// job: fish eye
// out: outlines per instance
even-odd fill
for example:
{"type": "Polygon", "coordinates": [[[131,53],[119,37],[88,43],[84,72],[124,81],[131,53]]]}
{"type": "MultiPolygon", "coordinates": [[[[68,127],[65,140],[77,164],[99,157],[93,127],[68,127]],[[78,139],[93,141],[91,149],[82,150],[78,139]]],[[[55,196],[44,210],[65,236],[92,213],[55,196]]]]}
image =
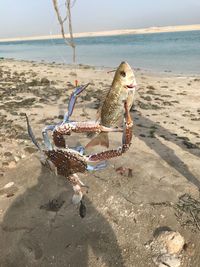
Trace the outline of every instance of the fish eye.
{"type": "Polygon", "coordinates": [[[123,71],[121,71],[120,74],[121,76],[126,77],[126,73],[123,71]]]}

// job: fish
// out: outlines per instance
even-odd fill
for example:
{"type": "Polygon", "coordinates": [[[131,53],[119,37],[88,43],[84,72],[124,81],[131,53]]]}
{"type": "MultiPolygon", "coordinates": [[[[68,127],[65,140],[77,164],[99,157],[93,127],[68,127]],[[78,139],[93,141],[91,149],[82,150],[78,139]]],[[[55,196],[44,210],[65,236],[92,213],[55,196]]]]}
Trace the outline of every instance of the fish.
{"type": "MultiPolygon", "coordinates": [[[[130,66],[127,62],[123,61],[116,70],[111,87],[110,87],[103,100],[97,113],[97,118],[103,126],[110,127],[118,127],[122,121],[124,112],[124,102],[127,101],[128,109],[130,110],[132,106],[134,98],[135,90],[137,85],[134,73],[130,66]]],[[[86,148],[92,147],[98,145],[109,147],[109,142],[108,133],[101,133],[93,138],[86,146],[86,148]]]]}

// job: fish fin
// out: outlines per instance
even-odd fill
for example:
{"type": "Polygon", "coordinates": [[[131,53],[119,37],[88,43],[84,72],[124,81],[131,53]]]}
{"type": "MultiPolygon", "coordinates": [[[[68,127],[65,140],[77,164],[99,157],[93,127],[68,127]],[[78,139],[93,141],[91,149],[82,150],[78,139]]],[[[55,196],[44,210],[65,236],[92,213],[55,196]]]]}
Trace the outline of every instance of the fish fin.
{"type": "Polygon", "coordinates": [[[91,140],[86,146],[86,148],[95,146],[99,145],[104,146],[108,148],[109,146],[109,142],[108,133],[100,133],[100,134],[91,140]]]}
{"type": "Polygon", "coordinates": [[[96,116],[96,121],[99,121],[101,118],[101,112],[102,106],[100,106],[97,111],[96,116]]]}

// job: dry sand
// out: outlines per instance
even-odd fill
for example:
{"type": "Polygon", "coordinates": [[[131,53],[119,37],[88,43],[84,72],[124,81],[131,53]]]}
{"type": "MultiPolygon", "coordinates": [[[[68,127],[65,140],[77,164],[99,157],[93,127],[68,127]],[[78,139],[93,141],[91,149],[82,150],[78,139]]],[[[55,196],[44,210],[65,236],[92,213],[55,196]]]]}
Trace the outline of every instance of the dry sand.
{"type": "MultiPolygon", "coordinates": [[[[139,87],[132,113],[134,121],[134,135],[131,148],[123,157],[113,159],[105,170],[80,176],[90,187],[86,200],[87,214],[83,220],[79,217],[77,208],[71,204],[72,189],[65,180],[52,174],[39,163],[38,154],[28,136],[25,123],[24,112],[28,114],[38,140],[42,143],[41,130],[46,125],[60,121],[67,108],[67,101],[72,90],[75,77],[75,70],[66,65],[7,60],[0,60],[0,119],[1,123],[0,136],[0,241],[0,266],[6,267],[31,266],[87,266],[94,267],[113,266],[142,267],[153,266],[152,253],[148,245],[155,232],[164,227],[179,231],[185,238],[187,245],[182,255],[182,266],[200,267],[199,233],[200,227],[199,204],[200,172],[199,166],[200,148],[200,77],[174,75],[170,73],[157,74],[136,70],[136,76],[139,87]],[[120,173],[115,170],[121,166],[125,167],[120,173]],[[184,201],[179,199],[183,194],[187,194],[184,201]],[[128,177],[128,168],[132,170],[132,176],[128,177]],[[187,199],[191,204],[185,204],[187,199]],[[177,210],[177,203],[181,204],[177,210]]],[[[102,90],[110,85],[113,78],[113,73],[107,74],[106,70],[80,65],[77,70],[80,85],[91,81],[92,85],[78,99],[73,118],[77,120],[87,120],[94,119],[102,90]]],[[[113,147],[120,146],[121,134],[114,134],[111,143],[113,147]]],[[[89,139],[83,134],[69,140],[86,143],[89,139]]]]}
{"type": "MultiPolygon", "coordinates": [[[[144,34],[153,33],[172,32],[189,31],[193,31],[200,30],[200,24],[196,24],[192,25],[184,25],[170,26],[156,27],[158,26],[153,27],[137,29],[132,29],[112,30],[106,31],[92,32],[74,33],[74,37],[89,37],[104,36],[108,36],[134,34],[144,34]]],[[[35,40],[56,39],[60,39],[63,37],[59,34],[57,35],[53,34],[52,35],[38,36],[21,37],[9,38],[0,38],[0,42],[14,41],[35,40]]],[[[66,34],[66,37],[69,38],[69,34],[66,34]]]]}

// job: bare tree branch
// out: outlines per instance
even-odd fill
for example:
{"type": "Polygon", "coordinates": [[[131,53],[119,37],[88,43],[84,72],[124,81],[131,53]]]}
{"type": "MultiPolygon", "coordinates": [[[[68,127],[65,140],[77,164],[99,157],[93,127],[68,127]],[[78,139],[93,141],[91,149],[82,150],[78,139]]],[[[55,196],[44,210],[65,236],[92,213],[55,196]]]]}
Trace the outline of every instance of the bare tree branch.
{"type": "Polygon", "coordinates": [[[72,4],[71,3],[71,8],[75,5],[76,1],[77,0],[74,0],[72,4]]]}
{"type": "MultiPolygon", "coordinates": [[[[64,19],[61,17],[60,12],[58,7],[58,3],[57,0],[51,0],[53,1],[53,5],[57,16],[58,22],[59,22],[62,36],[66,44],[73,48],[73,63],[75,63],[76,59],[76,53],[75,49],[76,47],[74,41],[72,28],[71,15],[71,0],[67,0],[65,1],[66,11],[66,15],[64,19]],[[68,27],[70,36],[70,40],[69,38],[68,40],[65,34],[64,25],[65,21],[68,21],[68,27]]],[[[72,5],[74,5],[75,2],[74,1],[72,5]]]]}
{"type": "Polygon", "coordinates": [[[67,15],[62,21],[63,25],[64,23],[67,19],[67,15]]]}

